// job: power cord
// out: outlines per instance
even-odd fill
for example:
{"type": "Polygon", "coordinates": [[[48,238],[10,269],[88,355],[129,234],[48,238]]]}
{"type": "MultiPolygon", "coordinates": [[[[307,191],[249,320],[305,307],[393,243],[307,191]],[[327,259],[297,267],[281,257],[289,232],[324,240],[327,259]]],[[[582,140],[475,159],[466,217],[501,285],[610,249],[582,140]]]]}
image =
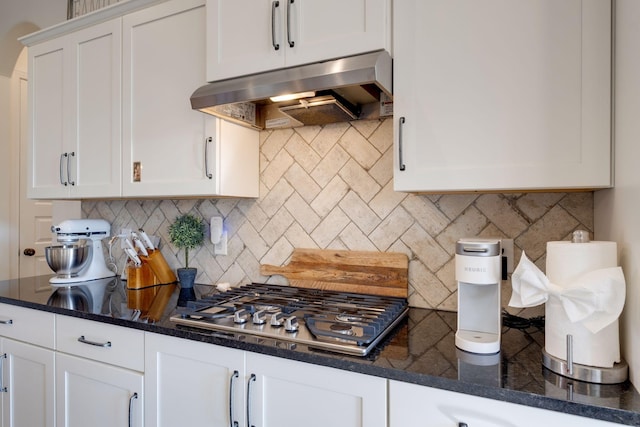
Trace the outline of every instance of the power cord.
{"type": "Polygon", "coordinates": [[[506,310],[502,310],[502,322],[503,326],[515,329],[525,330],[534,327],[540,329],[544,329],[545,321],[545,316],[537,316],[529,318],[526,318],[510,314],[506,310]]]}

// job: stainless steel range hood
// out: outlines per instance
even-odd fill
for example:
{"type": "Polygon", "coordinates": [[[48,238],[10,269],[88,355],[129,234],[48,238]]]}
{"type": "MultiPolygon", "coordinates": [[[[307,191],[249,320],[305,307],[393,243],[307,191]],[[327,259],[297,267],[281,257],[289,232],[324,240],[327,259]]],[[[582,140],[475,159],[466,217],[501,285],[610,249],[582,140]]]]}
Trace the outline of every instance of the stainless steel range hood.
{"type": "Polygon", "coordinates": [[[369,119],[392,115],[392,59],[385,50],[370,53],[273,71],[210,83],[197,89],[191,97],[192,108],[230,120],[243,125],[259,129],[315,125],[360,119],[369,119]],[[299,98],[276,103],[270,98],[295,93],[299,98]]]}

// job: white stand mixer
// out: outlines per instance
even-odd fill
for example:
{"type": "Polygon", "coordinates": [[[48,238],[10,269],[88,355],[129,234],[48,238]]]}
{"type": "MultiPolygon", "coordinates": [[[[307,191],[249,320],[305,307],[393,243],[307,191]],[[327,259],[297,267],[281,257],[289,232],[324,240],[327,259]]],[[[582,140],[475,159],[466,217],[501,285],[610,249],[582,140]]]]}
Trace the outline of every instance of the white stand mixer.
{"type": "Polygon", "coordinates": [[[115,276],[115,272],[108,268],[105,261],[102,245],[102,239],[110,236],[110,224],[106,221],[102,219],[74,219],[62,221],[59,225],[51,227],[52,232],[56,234],[55,241],[68,248],[72,248],[77,247],[78,242],[86,239],[89,247],[89,252],[86,262],[80,271],[76,274],[62,274],[54,268],[50,266],[58,275],[50,279],[51,286],[68,286],[70,284],[111,277],[115,276]]]}

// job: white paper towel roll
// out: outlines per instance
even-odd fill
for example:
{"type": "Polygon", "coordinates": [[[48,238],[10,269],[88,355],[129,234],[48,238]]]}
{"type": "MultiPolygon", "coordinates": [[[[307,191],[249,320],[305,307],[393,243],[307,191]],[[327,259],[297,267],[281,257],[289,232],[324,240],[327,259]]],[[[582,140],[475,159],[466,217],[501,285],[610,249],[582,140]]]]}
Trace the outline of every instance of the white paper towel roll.
{"type": "MultiPolygon", "coordinates": [[[[551,355],[566,361],[566,336],[570,333],[573,337],[573,362],[579,364],[600,367],[613,367],[614,362],[620,362],[618,319],[597,333],[592,333],[583,326],[580,322],[572,323],[568,318],[559,299],[551,295],[545,306],[545,349],[551,355]]],[[[615,242],[594,241],[586,243],[574,243],[566,241],[561,242],[547,242],[546,277],[553,283],[561,287],[567,286],[583,274],[599,269],[617,267],[617,247],[615,242]]]]}

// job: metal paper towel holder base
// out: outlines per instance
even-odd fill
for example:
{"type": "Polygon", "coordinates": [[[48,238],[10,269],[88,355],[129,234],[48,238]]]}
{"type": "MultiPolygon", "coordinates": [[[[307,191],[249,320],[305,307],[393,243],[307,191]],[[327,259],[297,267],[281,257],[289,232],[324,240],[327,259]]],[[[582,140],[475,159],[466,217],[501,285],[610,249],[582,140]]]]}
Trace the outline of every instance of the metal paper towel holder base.
{"type": "Polygon", "coordinates": [[[628,377],[628,364],[623,359],[619,363],[615,363],[612,368],[590,366],[569,362],[551,355],[542,349],[543,357],[542,362],[543,366],[555,373],[575,380],[600,384],[617,384],[626,381],[628,377]]]}

